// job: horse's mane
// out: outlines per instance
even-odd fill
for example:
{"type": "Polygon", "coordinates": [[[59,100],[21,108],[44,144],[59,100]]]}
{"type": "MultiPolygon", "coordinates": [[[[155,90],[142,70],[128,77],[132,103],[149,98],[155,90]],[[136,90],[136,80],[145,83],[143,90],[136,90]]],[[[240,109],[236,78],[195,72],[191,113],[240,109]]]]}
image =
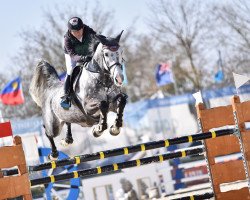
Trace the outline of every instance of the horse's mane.
{"type": "Polygon", "coordinates": [[[93,37],[89,46],[89,51],[92,56],[93,56],[96,50],[98,45],[99,45],[100,41],[99,41],[95,38],[93,37]]]}

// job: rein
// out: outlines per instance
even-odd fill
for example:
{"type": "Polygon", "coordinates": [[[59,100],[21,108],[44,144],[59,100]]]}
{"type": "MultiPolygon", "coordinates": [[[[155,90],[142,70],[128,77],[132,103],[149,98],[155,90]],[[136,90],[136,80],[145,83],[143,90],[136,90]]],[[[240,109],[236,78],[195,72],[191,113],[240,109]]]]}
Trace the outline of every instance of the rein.
{"type": "MultiPolygon", "coordinates": [[[[106,97],[109,102],[110,100],[109,95],[117,88],[113,88],[112,90],[113,81],[111,75],[114,76],[114,74],[111,74],[111,71],[113,67],[121,67],[122,69],[122,64],[118,62],[113,63],[112,65],[108,66],[107,61],[105,58],[103,49],[105,48],[107,48],[112,51],[117,51],[119,48],[119,46],[109,46],[111,47],[104,46],[106,47],[102,48],[102,54],[101,56],[102,60],[102,64],[106,66],[107,67],[100,67],[100,65],[95,61],[97,60],[93,59],[88,63],[84,63],[84,64],[80,66],[80,71],[79,75],[77,79],[77,84],[79,84],[79,82],[82,72],[82,70],[84,67],[97,82],[99,84],[106,90],[106,97]],[[93,75],[93,73],[103,74],[105,82],[102,82],[100,79],[93,75]]],[[[92,117],[89,117],[86,112],[84,107],[81,103],[81,102],[75,93],[74,91],[73,94],[73,99],[77,106],[86,117],[87,115],[87,120],[92,120],[96,121],[96,119],[92,117]]],[[[115,73],[115,70],[112,72],[115,73]]],[[[120,88],[120,92],[121,94],[121,90],[120,88]]],[[[123,57],[122,60],[124,60],[123,57]]]]}

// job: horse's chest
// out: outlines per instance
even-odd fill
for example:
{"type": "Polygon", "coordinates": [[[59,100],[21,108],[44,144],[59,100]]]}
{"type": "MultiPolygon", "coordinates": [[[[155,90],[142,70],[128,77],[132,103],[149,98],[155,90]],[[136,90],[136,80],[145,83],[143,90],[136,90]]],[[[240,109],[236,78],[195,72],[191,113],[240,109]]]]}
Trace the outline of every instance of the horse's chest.
{"type": "Polygon", "coordinates": [[[90,100],[92,98],[102,100],[106,100],[115,96],[116,96],[117,92],[114,88],[110,87],[97,87],[95,88],[89,89],[87,95],[87,96],[90,100]]]}

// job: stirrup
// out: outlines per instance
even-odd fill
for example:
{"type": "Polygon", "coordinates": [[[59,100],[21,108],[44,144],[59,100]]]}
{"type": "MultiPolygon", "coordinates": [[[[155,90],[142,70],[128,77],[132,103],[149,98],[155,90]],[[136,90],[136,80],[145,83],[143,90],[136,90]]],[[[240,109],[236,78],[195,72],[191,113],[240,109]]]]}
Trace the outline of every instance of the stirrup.
{"type": "Polygon", "coordinates": [[[69,97],[66,97],[62,98],[62,100],[60,104],[62,108],[66,109],[67,111],[71,106],[71,102],[69,97]]]}

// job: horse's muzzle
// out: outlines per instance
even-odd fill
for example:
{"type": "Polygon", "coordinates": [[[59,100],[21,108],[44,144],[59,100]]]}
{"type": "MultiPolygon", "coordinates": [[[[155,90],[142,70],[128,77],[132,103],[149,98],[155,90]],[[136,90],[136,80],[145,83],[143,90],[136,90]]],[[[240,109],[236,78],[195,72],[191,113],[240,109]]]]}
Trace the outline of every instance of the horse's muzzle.
{"type": "Polygon", "coordinates": [[[123,75],[117,74],[116,73],[115,82],[116,86],[121,87],[123,85],[124,77],[123,75]]]}

